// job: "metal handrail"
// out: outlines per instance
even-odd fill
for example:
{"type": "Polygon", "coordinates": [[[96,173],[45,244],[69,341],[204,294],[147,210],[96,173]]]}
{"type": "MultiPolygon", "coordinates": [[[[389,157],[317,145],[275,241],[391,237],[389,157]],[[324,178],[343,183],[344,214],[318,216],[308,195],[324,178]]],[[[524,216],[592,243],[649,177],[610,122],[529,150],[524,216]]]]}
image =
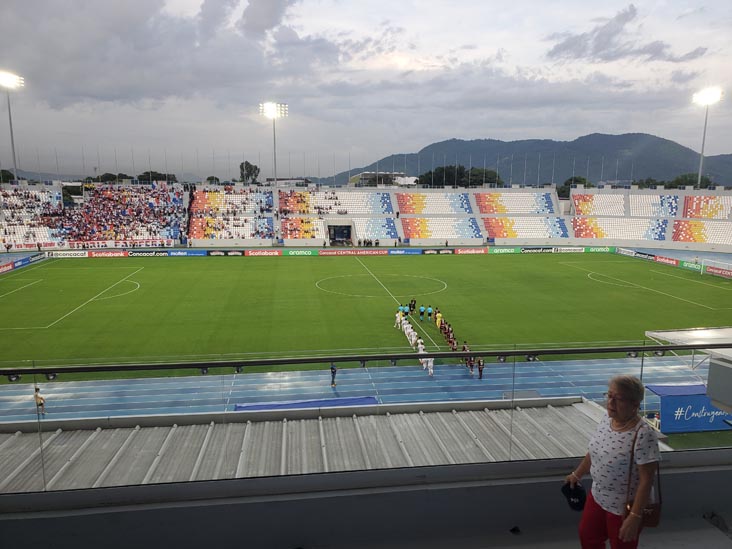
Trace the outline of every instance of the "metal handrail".
{"type": "Polygon", "coordinates": [[[480,350],[472,351],[423,353],[418,355],[414,353],[395,353],[359,355],[341,355],[248,360],[207,361],[203,362],[131,364],[119,365],[107,364],[76,366],[55,365],[57,366],[0,368],[0,376],[42,374],[63,374],[123,371],[145,371],[185,369],[198,370],[202,368],[241,367],[240,368],[302,364],[357,362],[389,361],[408,360],[417,358],[456,359],[471,357],[498,357],[533,356],[570,355],[609,353],[650,353],[693,350],[732,349],[732,343],[699,344],[645,345],[633,345],[569,348],[537,348],[496,350],[486,351],[480,350]]]}

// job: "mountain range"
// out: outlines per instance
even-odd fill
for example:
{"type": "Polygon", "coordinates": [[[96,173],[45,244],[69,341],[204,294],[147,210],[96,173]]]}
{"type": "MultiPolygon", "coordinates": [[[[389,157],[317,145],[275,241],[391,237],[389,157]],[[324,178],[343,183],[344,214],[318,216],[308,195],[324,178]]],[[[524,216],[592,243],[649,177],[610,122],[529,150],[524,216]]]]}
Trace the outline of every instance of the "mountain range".
{"type": "MultiPolygon", "coordinates": [[[[574,175],[583,177],[596,184],[601,181],[607,183],[617,181],[623,184],[635,180],[650,178],[660,181],[671,181],[679,175],[698,172],[700,153],[672,141],[648,134],[638,133],[615,135],[594,133],[569,141],[532,139],[507,142],[493,139],[464,140],[452,139],[432,144],[415,153],[389,155],[361,168],[350,169],[352,175],[362,171],[405,172],[409,176],[415,176],[444,165],[458,165],[495,170],[497,165],[500,178],[506,183],[534,185],[554,182],[560,185],[574,175]]],[[[732,154],[705,156],[703,172],[714,184],[732,186],[732,154]]],[[[348,178],[348,171],[335,175],[335,184],[344,185],[348,178]]],[[[333,183],[333,177],[321,179],[323,183],[333,183]]]]}
{"type": "MultiPolygon", "coordinates": [[[[504,183],[531,185],[553,183],[560,185],[573,175],[583,177],[595,184],[601,182],[627,184],[632,181],[650,178],[660,181],[671,181],[679,175],[698,172],[699,153],[672,141],[648,134],[638,133],[615,135],[594,133],[569,141],[538,139],[507,141],[492,139],[465,140],[451,139],[431,144],[415,153],[399,153],[384,157],[370,164],[319,179],[322,184],[346,185],[349,176],[364,172],[402,172],[409,176],[417,176],[444,165],[459,165],[497,170],[504,183]]],[[[715,185],[732,186],[732,154],[705,156],[703,172],[715,185]]],[[[30,179],[58,180],[57,174],[19,170],[19,176],[30,179]]],[[[183,181],[196,181],[195,175],[187,173],[177,177],[183,181]]],[[[62,174],[62,179],[79,181],[83,176],[62,174]]],[[[317,181],[318,177],[308,176],[310,180],[317,181]]]]}

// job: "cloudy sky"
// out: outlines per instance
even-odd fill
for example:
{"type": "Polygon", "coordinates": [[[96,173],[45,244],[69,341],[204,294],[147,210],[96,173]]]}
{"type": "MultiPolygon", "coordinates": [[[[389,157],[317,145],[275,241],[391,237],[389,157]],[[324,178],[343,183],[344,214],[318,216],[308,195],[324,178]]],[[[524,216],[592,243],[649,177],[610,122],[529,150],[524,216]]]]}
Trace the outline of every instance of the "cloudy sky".
{"type": "MultiPolygon", "coordinates": [[[[451,138],[516,140],[530,138],[569,140],[590,133],[648,132],[700,150],[704,111],[690,102],[693,92],[710,85],[722,86],[728,96],[711,110],[706,149],[708,154],[732,153],[732,3],[728,0],[547,1],[433,0],[3,0],[0,4],[0,68],[25,76],[26,87],[10,96],[21,169],[55,172],[58,156],[60,173],[93,173],[93,168],[131,173],[149,169],[163,171],[166,157],[169,172],[229,177],[244,158],[261,165],[263,175],[272,175],[272,124],[258,115],[258,103],[269,100],[289,103],[290,117],[277,123],[279,176],[330,174],[363,165],[393,153],[412,153],[431,143],[451,138]]],[[[12,165],[6,103],[0,105],[0,160],[4,169],[12,165]]]]}

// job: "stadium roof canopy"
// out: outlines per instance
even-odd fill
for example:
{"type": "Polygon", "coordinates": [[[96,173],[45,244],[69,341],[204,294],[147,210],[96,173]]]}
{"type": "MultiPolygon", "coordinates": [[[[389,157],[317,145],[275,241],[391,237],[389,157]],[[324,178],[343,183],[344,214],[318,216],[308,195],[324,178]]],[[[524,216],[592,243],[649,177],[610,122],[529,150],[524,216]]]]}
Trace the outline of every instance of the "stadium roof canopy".
{"type": "Polygon", "coordinates": [[[697,345],[703,348],[706,345],[730,342],[730,349],[715,349],[707,352],[732,359],[732,327],[719,327],[717,328],[697,328],[677,330],[647,331],[646,336],[655,340],[667,342],[671,344],[697,345]]]}
{"type": "Polygon", "coordinates": [[[508,401],[454,402],[229,413],[225,416],[145,416],[57,422],[45,420],[42,453],[36,424],[0,425],[0,444],[5,458],[0,463],[0,493],[11,493],[242,478],[458,464],[558,458],[584,455],[589,438],[605,412],[601,406],[577,397],[508,401]]]}

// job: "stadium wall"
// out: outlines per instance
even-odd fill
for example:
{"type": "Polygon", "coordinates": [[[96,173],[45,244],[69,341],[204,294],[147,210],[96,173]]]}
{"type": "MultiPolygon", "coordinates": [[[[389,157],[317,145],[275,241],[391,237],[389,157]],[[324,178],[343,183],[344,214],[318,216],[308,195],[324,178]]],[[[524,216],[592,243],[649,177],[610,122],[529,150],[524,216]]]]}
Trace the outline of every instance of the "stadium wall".
{"type": "Polygon", "coordinates": [[[682,242],[647,240],[592,239],[584,238],[529,239],[509,238],[498,238],[494,240],[496,246],[535,246],[539,245],[552,246],[575,246],[586,247],[613,246],[633,248],[651,248],[675,250],[682,250],[696,252],[709,252],[732,253],[732,246],[696,243],[692,244],[682,242]]]}
{"type": "Polygon", "coordinates": [[[272,247],[275,242],[271,239],[198,239],[191,239],[191,247],[198,248],[203,248],[242,247],[272,247]]]}
{"type": "MultiPolygon", "coordinates": [[[[552,540],[554,548],[576,546],[579,514],[570,510],[560,492],[562,477],[577,464],[577,457],[551,460],[429,467],[121,487],[61,492],[0,495],[0,533],[5,547],[51,546],[58,548],[104,547],[110,549],[137,547],[201,547],[213,545],[236,545],[261,548],[392,546],[420,540],[433,548],[437,540],[451,540],[443,546],[462,546],[460,538],[477,537],[492,546],[539,547],[552,540]]],[[[657,537],[673,541],[693,528],[720,535],[714,540],[730,540],[703,520],[705,514],[730,517],[732,504],[724,487],[732,484],[732,471],[730,449],[665,453],[662,468],[664,504],[660,528],[643,532],[645,543],[657,537]]],[[[714,544],[701,537],[698,546],[721,547],[728,545],[714,544]]]]}

